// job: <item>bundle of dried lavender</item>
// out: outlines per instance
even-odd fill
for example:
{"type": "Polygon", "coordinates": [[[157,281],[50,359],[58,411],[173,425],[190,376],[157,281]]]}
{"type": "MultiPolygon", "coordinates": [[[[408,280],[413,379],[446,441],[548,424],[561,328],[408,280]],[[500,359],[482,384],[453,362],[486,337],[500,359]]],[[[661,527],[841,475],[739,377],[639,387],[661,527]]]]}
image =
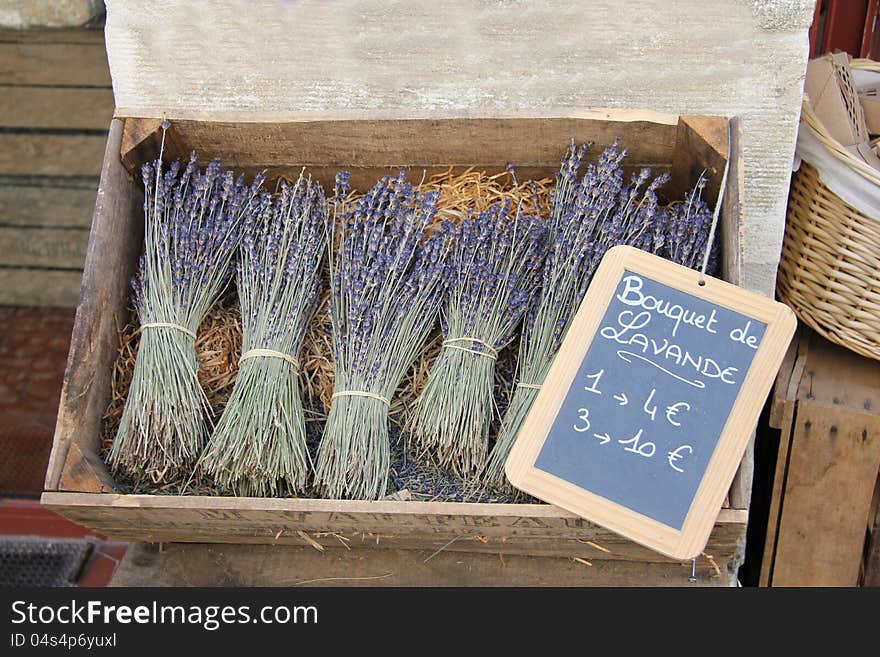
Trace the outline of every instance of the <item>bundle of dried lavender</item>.
{"type": "Polygon", "coordinates": [[[305,422],[299,385],[299,355],[308,324],[315,310],[318,298],[320,272],[326,240],[326,200],[320,186],[301,174],[293,186],[283,183],[280,195],[262,213],[255,225],[249,227],[243,239],[237,281],[242,320],[242,356],[233,391],[202,457],[201,464],[220,486],[240,495],[258,495],[297,494],[306,487],[311,464],[306,443],[305,422]]]}
{"type": "Polygon", "coordinates": [[[347,173],[338,174],[333,205],[338,236],[331,260],[331,295],[330,310],[333,334],[335,387],[325,431],[317,455],[316,486],[328,498],[376,499],[385,494],[390,468],[390,449],[387,414],[391,398],[435,322],[439,308],[447,244],[446,230],[441,229],[425,239],[425,229],[434,217],[437,192],[419,193],[401,174],[395,178],[385,177],[350,208],[346,200],[350,188],[347,173]]]}
{"type": "Polygon", "coordinates": [[[439,465],[466,477],[476,475],[485,465],[488,449],[489,430],[494,410],[493,386],[497,354],[510,342],[541,281],[541,272],[546,254],[546,223],[535,217],[522,216],[518,211],[510,219],[508,204],[497,204],[479,215],[466,218],[454,228],[455,239],[447,266],[445,299],[441,313],[443,348],[431,369],[427,384],[418,399],[411,420],[410,430],[420,449],[433,455],[439,465]]]}
{"type": "Polygon", "coordinates": [[[597,266],[608,249],[621,243],[650,250],[658,211],[657,189],[669,179],[665,173],[649,181],[652,172],[646,167],[633,176],[629,184],[625,184],[621,164],[626,154],[617,141],[604,150],[596,165],[589,165],[583,177],[579,175],[584,156],[591,145],[570,146],[556,177],[556,188],[551,199],[550,228],[550,249],[543,274],[542,290],[526,319],[521,339],[517,383],[486,469],[486,483],[495,486],[505,486],[504,464],[517,434],[581,303],[597,266]]]}
{"type": "Polygon", "coordinates": [[[128,397],[107,461],[113,470],[137,481],[147,476],[158,482],[188,473],[199,456],[207,438],[210,410],[197,378],[198,363],[194,347],[197,327],[228,283],[230,267],[244,224],[268,200],[260,191],[262,176],[248,186],[214,160],[202,173],[197,169],[195,153],[182,173],[176,161],[163,176],[160,156],[156,162],[143,165],[142,172],[145,189],[145,245],[132,286],[142,334],[128,397]]]}

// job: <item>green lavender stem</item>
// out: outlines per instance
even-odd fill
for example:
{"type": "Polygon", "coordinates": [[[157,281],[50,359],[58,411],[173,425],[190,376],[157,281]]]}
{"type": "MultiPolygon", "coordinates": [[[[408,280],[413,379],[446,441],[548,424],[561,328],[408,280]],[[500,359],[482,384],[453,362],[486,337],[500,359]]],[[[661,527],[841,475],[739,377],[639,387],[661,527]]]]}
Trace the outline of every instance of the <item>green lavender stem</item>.
{"type": "Polygon", "coordinates": [[[412,418],[410,431],[416,439],[420,450],[434,455],[440,467],[451,470],[463,477],[475,476],[485,465],[488,449],[489,432],[495,409],[493,393],[495,365],[495,359],[487,355],[483,356],[445,347],[441,352],[431,370],[428,381],[419,398],[412,418]]]}
{"type": "Polygon", "coordinates": [[[340,396],[332,400],[327,423],[316,465],[316,478],[318,489],[324,497],[331,499],[378,499],[385,495],[390,469],[390,441],[388,427],[388,406],[381,400],[360,396],[340,396]]]}
{"type": "Polygon", "coordinates": [[[306,445],[305,427],[297,372],[293,365],[282,359],[262,356],[241,362],[234,388],[223,414],[215,429],[202,461],[202,466],[218,485],[235,495],[254,496],[292,495],[305,488],[311,465],[306,445]]]}
{"type": "Polygon", "coordinates": [[[127,401],[108,459],[113,470],[138,482],[148,476],[155,483],[167,478],[173,479],[189,471],[203,448],[210,421],[210,409],[197,377],[197,364],[193,337],[175,328],[153,327],[143,329],[127,401]]]}

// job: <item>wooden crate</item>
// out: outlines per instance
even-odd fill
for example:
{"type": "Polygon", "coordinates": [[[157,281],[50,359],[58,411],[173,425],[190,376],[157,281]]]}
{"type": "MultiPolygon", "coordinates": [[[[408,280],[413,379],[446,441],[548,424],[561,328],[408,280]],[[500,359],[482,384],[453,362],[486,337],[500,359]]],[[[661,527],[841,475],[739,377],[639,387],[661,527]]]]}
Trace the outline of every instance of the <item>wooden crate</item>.
{"type": "Polygon", "coordinates": [[[108,124],[112,116],[114,103],[102,29],[49,29],[0,30],[0,210],[0,304],[38,306],[75,307],[79,289],[108,124]]]}
{"type": "Polygon", "coordinates": [[[880,545],[877,517],[878,471],[880,464],[880,363],[831,343],[802,324],[781,368],[772,397],[770,424],[781,431],[759,582],[765,586],[855,586],[862,581],[880,586],[880,545]]]}
{"type": "MultiPolygon", "coordinates": [[[[111,122],[52,454],[42,503],[69,518],[115,538],[148,541],[307,544],[360,546],[579,557],[587,559],[667,564],[677,575],[685,571],[680,564],[550,505],[253,498],[118,494],[98,452],[102,418],[110,399],[111,369],[117,353],[117,324],[125,321],[130,280],[143,239],[142,195],[135,169],[158,152],[159,118],[125,118],[111,122]]],[[[491,172],[502,170],[508,162],[515,164],[520,178],[553,174],[568,140],[594,140],[601,146],[620,136],[629,149],[628,166],[648,166],[672,173],[671,198],[678,198],[704,169],[709,173],[708,201],[714,202],[728,152],[732,163],[721,215],[725,277],[739,283],[738,231],[741,193],[739,121],[715,117],[692,117],[628,111],[583,111],[574,116],[514,116],[509,118],[345,120],[308,120],[278,115],[223,115],[222,120],[172,120],[165,148],[169,157],[185,157],[194,147],[205,160],[218,155],[227,166],[250,173],[267,168],[270,189],[276,176],[297,173],[303,163],[327,187],[339,168],[350,168],[354,187],[364,189],[383,173],[409,164],[417,176],[450,167],[480,166],[491,172]]],[[[751,462],[747,456],[698,566],[711,569],[727,584],[725,567],[743,541],[747,517],[751,462]]]]}

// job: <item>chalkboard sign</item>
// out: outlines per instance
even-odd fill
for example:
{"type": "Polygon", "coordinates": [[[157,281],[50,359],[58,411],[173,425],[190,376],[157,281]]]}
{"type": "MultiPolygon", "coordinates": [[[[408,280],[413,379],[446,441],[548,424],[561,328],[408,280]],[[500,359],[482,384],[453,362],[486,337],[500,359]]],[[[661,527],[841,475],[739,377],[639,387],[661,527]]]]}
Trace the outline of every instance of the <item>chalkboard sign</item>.
{"type": "Polygon", "coordinates": [[[794,316],[788,307],[714,278],[700,279],[699,273],[630,247],[616,247],[607,253],[517,439],[506,466],[507,476],[517,488],[597,522],[674,558],[691,558],[703,549],[795,328],[794,316]]]}

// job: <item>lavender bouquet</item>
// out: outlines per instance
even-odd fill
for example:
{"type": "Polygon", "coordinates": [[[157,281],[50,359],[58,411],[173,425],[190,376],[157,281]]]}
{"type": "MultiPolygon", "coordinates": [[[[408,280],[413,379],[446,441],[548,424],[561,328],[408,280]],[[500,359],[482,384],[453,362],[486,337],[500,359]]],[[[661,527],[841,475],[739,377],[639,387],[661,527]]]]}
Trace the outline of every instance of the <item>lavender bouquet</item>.
{"type": "Polygon", "coordinates": [[[320,186],[301,174],[293,187],[283,183],[280,195],[261,214],[255,226],[250,226],[243,239],[237,281],[242,320],[242,356],[233,391],[203,455],[201,465],[221,486],[242,495],[296,494],[305,488],[311,464],[306,442],[305,422],[299,386],[299,355],[306,330],[317,304],[320,273],[326,237],[326,200],[320,186]]]}
{"type": "Polygon", "coordinates": [[[160,159],[141,168],[145,189],[145,244],[133,285],[133,296],[140,322],[141,339],[127,401],[107,460],[113,470],[138,480],[146,474],[157,482],[188,472],[200,454],[207,438],[210,410],[197,377],[198,364],[194,346],[197,327],[228,283],[230,266],[240,238],[242,224],[267,201],[259,192],[263,180],[259,175],[250,187],[214,161],[202,172],[197,168],[195,153],[181,174],[179,163],[174,163],[164,175],[160,159]]]}
{"type": "Polygon", "coordinates": [[[335,386],[324,434],[319,447],[316,466],[316,486],[328,498],[376,499],[385,494],[390,468],[390,443],[388,429],[388,408],[394,392],[417,355],[438,314],[447,245],[444,229],[425,239],[425,231],[434,216],[438,193],[421,193],[408,183],[402,171],[398,178],[385,177],[351,207],[346,201],[349,190],[348,173],[338,174],[334,200],[334,216],[339,233],[331,260],[330,280],[335,386]]]}
{"type": "Polygon", "coordinates": [[[505,486],[504,465],[511,447],[579,307],[597,266],[608,249],[618,244],[627,244],[650,250],[654,235],[654,223],[658,214],[656,190],[668,180],[668,174],[663,174],[651,180],[651,171],[643,167],[626,185],[621,165],[627,151],[620,148],[619,139],[601,154],[597,164],[590,164],[581,178],[579,172],[589,144],[569,147],[556,178],[556,187],[551,198],[550,223],[550,248],[543,274],[542,291],[526,318],[521,340],[516,385],[485,472],[486,483],[496,486],[505,486]]]}
{"type": "Polygon", "coordinates": [[[441,315],[443,338],[442,349],[430,372],[427,384],[416,403],[410,429],[421,450],[432,453],[441,467],[451,469],[462,476],[476,475],[485,465],[488,448],[489,431],[494,409],[493,383],[498,352],[508,345],[541,281],[541,271],[546,254],[546,232],[544,222],[535,217],[522,216],[518,211],[510,219],[508,204],[496,204],[483,213],[466,218],[455,227],[455,240],[447,267],[447,288],[441,315]]]}

